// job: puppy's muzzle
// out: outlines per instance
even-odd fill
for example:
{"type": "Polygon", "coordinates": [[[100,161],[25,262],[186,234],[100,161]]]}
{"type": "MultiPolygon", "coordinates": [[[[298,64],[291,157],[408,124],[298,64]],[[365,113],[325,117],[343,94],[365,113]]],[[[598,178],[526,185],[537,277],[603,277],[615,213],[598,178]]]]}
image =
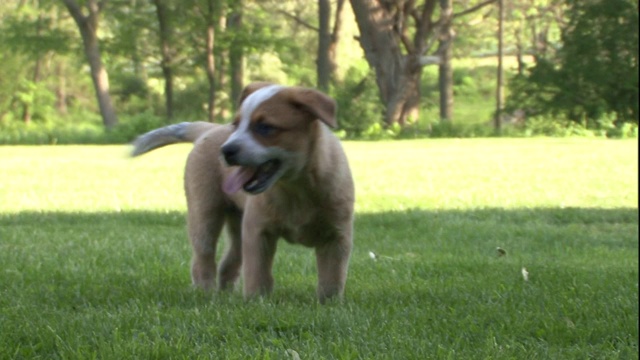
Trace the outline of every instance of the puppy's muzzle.
{"type": "Polygon", "coordinates": [[[238,162],[238,153],[239,155],[241,149],[239,145],[232,143],[228,143],[230,144],[226,144],[221,147],[221,152],[226,163],[230,166],[240,165],[238,162]]]}

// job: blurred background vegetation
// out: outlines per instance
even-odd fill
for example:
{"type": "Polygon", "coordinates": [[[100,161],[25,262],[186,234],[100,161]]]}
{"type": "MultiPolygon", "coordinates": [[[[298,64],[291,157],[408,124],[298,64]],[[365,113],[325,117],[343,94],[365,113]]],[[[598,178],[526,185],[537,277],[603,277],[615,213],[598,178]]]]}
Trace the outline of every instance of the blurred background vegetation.
{"type": "Polygon", "coordinates": [[[392,0],[241,0],[5,0],[0,3],[0,144],[123,143],[148,130],[174,122],[200,120],[228,123],[241,87],[256,80],[321,88],[336,99],[339,106],[340,137],[354,139],[504,136],[592,136],[637,137],[638,113],[638,0],[418,0],[414,1],[392,0]]]}

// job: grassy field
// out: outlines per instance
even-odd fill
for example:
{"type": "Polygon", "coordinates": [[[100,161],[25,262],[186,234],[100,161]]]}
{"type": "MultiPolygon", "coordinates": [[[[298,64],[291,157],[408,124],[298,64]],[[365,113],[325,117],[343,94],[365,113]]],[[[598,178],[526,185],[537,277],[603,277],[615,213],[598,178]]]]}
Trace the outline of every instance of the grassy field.
{"type": "Polygon", "coordinates": [[[452,139],[346,144],[358,190],[355,243],[345,301],[325,306],[318,305],[313,294],[316,279],[313,253],[305,248],[281,244],[275,262],[276,289],[269,298],[244,303],[240,294],[207,294],[190,288],[189,274],[190,249],[186,239],[181,175],[190,146],[172,146],[137,159],[127,159],[124,146],[0,147],[0,358],[211,359],[433,359],[638,359],[638,140],[568,139],[452,139]],[[497,256],[496,247],[506,250],[507,256],[497,256]],[[523,266],[528,272],[527,282],[522,275],[523,266]]]}

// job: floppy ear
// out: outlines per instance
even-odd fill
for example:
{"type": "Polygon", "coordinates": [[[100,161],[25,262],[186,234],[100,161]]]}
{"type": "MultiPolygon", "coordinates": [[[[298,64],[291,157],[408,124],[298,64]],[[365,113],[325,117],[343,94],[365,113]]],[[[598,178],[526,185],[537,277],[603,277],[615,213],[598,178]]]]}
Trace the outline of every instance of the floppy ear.
{"type": "Polygon", "coordinates": [[[237,102],[237,106],[239,107],[248,96],[259,89],[268,86],[273,85],[272,83],[266,82],[255,82],[248,85],[243,89],[237,102]]]}
{"type": "Polygon", "coordinates": [[[294,105],[299,108],[310,113],[311,115],[320,120],[330,127],[335,129],[337,126],[336,114],[337,108],[337,104],[332,98],[321,92],[313,89],[305,88],[291,88],[291,100],[294,105]]]}

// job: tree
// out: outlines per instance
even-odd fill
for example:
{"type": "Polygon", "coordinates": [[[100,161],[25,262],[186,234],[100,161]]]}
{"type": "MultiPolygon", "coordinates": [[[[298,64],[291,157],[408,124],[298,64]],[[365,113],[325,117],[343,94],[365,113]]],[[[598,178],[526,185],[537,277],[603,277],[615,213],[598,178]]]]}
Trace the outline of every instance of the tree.
{"type": "Polygon", "coordinates": [[[109,92],[109,80],[108,73],[102,61],[97,33],[99,25],[99,16],[106,4],[106,0],[99,1],[95,0],[87,0],[83,8],[74,0],[63,0],[64,3],[79,29],[83,42],[84,49],[86,57],[89,63],[91,75],[104,125],[107,128],[113,128],[118,122],[117,116],[113,106],[109,92]]]}
{"type": "Polygon", "coordinates": [[[634,0],[582,1],[568,0],[569,7],[566,12],[569,18],[562,30],[562,48],[547,58],[539,58],[536,64],[524,75],[516,77],[510,84],[511,94],[507,101],[507,110],[523,109],[530,115],[559,115],[586,125],[596,125],[599,120],[614,113],[616,124],[627,122],[638,123],[638,2],[634,0]]]}
{"type": "MultiPolygon", "coordinates": [[[[58,77],[56,83],[47,82],[50,66],[55,66],[56,70],[61,69],[62,63],[56,55],[62,55],[68,52],[70,47],[69,32],[63,30],[57,26],[59,21],[58,8],[43,0],[22,0],[15,3],[10,16],[6,16],[0,22],[3,26],[0,30],[0,43],[4,44],[8,52],[20,57],[21,67],[21,72],[12,71],[3,77],[13,78],[18,91],[14,91],[9,95],[0,97],[8,99],[11,106],[20,107],[20,115],[16,114],[24,123],[30,123],[34,117],[42,118],[54,108],[64,112],[64,104],[63,77],[58,77]]],[[[2,60],[2,65],[9,68],[8,64],[13,55],[2,60]]],[[[3,89],[10,88],[8,84],[3,84],[3,89]]]]}
{"type": "Polygon", "coordinates": [[[342,24],[342,14],[344,7],[344,0],[338,0],[336,4],[336,9],[333,28],[331,30],[331,2],[328,0],[318,0],[318,18],[319,22],[318,33],[318,48],[316,64],[317,68],[317,87],[325,92],[329,90],[329,85],[333,78],[337,67],[336,58],[336,50],[340,35],[342,24]]]}
{"type": "Polygon", "coordinates": [[[596,119],[606,112],[614,112],[619,122],[632,121],[638,123],[638,103],[639,99],[638,86],[639,42],[638,31],[638,0],[613,0],[589,2],[569,0],[570,10],[570,19],[563,33],[564,46],[559,54],[561,70],[559,79],[565,81],[561,86],[562,92],[557,95],[557,100],[566,105],[571,101],[580,108],[581,115],[596,119]]]}
{"type": "Polygon", "coordinates": [[[228,31],[232,37],[229,47],[229,61],[231,84],[231,89],[230,93],[231,100],[235,102],[239,99],[241,92],[244,86],[243,82],[244,74],[244,46],[241,35],[243,30],[243,0],[237,0],[233,4],[227,17],[227,27],[228,31]]]}
{"type": "Polygon", "coordinates": [[[318,17],[319,21],[318,38],[318,54],[316,63],[317,69],[317,85],[320,90],[327,92],[329,88],[330,72],[331,72],[329,54],[329,49],[331,38],[330,28],[331,8],[330,0],[318,0],[318,17]]]}
{"type": "Polygon", "coordinates": [[[165,83],[164,89],[165,95],[165,101],[166,115],[169,120],[171,120],[173,116],[173,41],[172,37],[173,29],[171,22],[171,18],[170,14],[172,10],[166,0],[152,0],[155,7],[159,30],[159,39],[161,55],[161,63],[160,63],[165,83]]]}
{"type": "Polygon", "coordinates": [[[439,39],[439,46],[438,53],[440,53],[439,72],[440,115],[441,120],[449,121],[453,119],[453,68],[452,64],[453,44],[454,33],[452,28],[453,0],[440,0],[441,16],[442,21],[439,39]]]}
{"type": "Polygon", "coordinates": [[[449,50],[447,38],[451,32],[450,24],[452,19],[476,11],[496,0],[488,0],[454,14],[449,11],[444,0],[426,0],[420,4],[416,1],[350,0],[360,32],[359,40],[369,64],[374,70],[381,98],[386,108],[384,118],[385,124],[390,125],[397,123],[403,126],[409,118],[417,118],[419,110],[420,96],[420,82],[423,66],[431,64],[439,64],[442,60],[443,53],[449,50]],[[444,11],[440,11],[439,18],[436,19],[436,5],[441,1],[445,4],[444,11]],[[442,40],[437,50],[431,50],[438,37],[442,40]]]}

